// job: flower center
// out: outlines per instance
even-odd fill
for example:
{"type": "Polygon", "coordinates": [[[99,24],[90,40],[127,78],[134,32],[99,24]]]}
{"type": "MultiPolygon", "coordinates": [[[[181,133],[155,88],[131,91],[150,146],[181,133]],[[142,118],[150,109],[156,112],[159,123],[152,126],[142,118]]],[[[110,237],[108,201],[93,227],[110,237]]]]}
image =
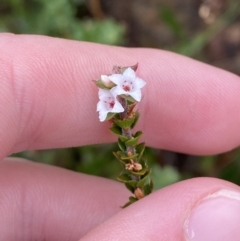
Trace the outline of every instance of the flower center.
{"type": "Polygon", "coordinates": [[[116,102],[112,101],[107,104],[109,104],[109,108],[112,109],[114,107],[115,103],[116,102]]]}
{"type": "Polygon", "coordinates": [[[114,108],[115,102],[113,98],[112,97],[108,97],[104,102],[108,108],[109,110],[110,108],[110,110],[114,108]]]}
{"type": "Polygon", "coordinates": [[[125,80],[122,85],[123,90],[127,92],[131,91],[133,88],[133,83],[131,82],[129,82],[125,80]]]}

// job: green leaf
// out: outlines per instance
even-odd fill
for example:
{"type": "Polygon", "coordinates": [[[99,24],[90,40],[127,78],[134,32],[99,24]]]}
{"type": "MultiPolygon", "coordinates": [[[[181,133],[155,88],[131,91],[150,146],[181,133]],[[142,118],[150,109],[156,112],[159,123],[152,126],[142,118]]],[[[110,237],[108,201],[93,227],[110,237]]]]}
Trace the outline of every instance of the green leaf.
{"type": "Polygon", "coordinates": [[[114,134],[118,135],[118,136],[122,135],[122,132],[121,127],[120,129],[117,125],[113,124],[111,128],[108,129],[114,134]]]}
{"type": "Polygon", "coordinates": [[[137,172],[131,171],[130,171],[133,175],[140,176],[145,175],[145,173],[149,170],[148,167],[144,167],[143,169],[137,172]]]}
{"type": "Polygon", "coordinates": [[[96,80],[98,81],[94,81],[97,86],[102,89],[108,89],[103,83],[101,80],[96,80]]]}
{"type": "Polygon", "coordinates": [[[126,146],[124,142],[119,138],[118,139],[118,145],[121,151],[126,151],[126,146]]]}
{"type": "Polygon", "coordinates": [[[136,187],[137,181],[135,180],[131,180],[126,182],[127,183],[133,187],[136,187]]]}
{"type": "Polygon", "coordinates": [[[125,173],[121,174],[121,175],[117,177],[117,180],[126,184],[128,184],[128,186],[135,187],[136,187],[137,182],[136,180],[132,180],[132,179],[130,175],[126,173],[125,173]]]}
{"type": "MultiPolygon", "coordinates": [[[[124,208],[125,208],[129,206],[133,203],[137,201],[137,199],[135,200],[131,199],[133,200],[127,202],[124,206],[121,207],[124,208]]],[[[134,198],[133,196],[132,198],[134,198]]]]}
{"type": "Polygon", "coordinates": [[[144,186],[144,194],[146,195],[150,195],[148,194],[152,193],[153,187],[153,183],[151,179],[150,182],[144,186]]]}
{"type": "Polygon", "coordinates": [[[128,95],[121,95],[122,98],[123,96],[123,98],[131,103],[132,103],[136,102],[136,100],[130,96],[128,95]]]}
{"type": "Polygon", "coordinates": [[[117,152],[113,152],[113,154],[117,159],[121,161],[121,157],[119,153],[119,151],[117,152]]]}
{"type": "Polygon", "coordinates": [[[133,138],[125,142],[126,146],[136,146],[138,143],[139,138],[141,137],[142,133],[141,131],[138,131],[134,136],[133,138]]]}
{"type": "Polygon", "coordinates": [[[138,201],[138,199],[134,197],[130,196],[129,199],[130,202],[133,203],[137,201],[138,201]]]}
{"type": "Polygon", "coordinates": [[[135,137],[141,137],[143,133],[142,131],[137,131],[134,136],[135,137]]]}
{"type": "Polygon", "coordinates": [[[136,71],[138,67],[138,63],[134,64],[136,65],[126,67],[122,67],[121,69],[121,73],[123,73],[126,69],[130,67],[132,69],[135,71],[136,71]]]}
{"type": "Polygon", "coordinates": [[[135,190],[133,186],[128,183],[125,183],[126,188],[131,192],[134,193],[134,189],[135,190]]]}
{"type": "Polygon", "coordinates": [[[136,125],[138,121],[140,116],[139,112],[135,112],[134,118],[135,116],[134,122],[132,124],[131,129],[133,129],[136,125]]]}
{"type": "Polygon", "coordinates": [[[114,156],[118,159],[122,161],[126,161],[127,164],[129,160],[132,159],[137,158],[138,156],[138,154],[137,153],[131,156],[127,156],[126,154],[121,151],[116,151],[118,152],[113,152],[114,156]]]}
{"type": "Polygon", "coordinates": [[[123,160],[127,160],[134,159],[138,157],[138,153],[135,154],[131,156],[127,156],[123,154],[122,156],[121,154],[121,159],[123,160]]]}
{"type": "Polygon", "coordinates": [[[107,121],[113,118],[117,113],[110,113],[112,112],[108,113],[106,118],[105,121],[107,121]]]}
{"type": "Polygon", "coordinates": [[[137,182],[136,186],[139,187],[143,187],[146,182],[149,178],[149,176],[151,172],[151,170],[149,170],[148,173],[145,174],[145,178],[144,176],[140,181],[137,182]]]}
{"type": "Polygon", "coordinates": [[[130,176],[128,174],[124,173],[125,174],[121,174],[121,175],[117,177],[117,180],[121,181],[119,182],[124,182],[124,183],[128,181],[131,181],[132,180],[130,176]]]}
{"type": "Polygon", "coordinates": [[[121,141],[125,142],[129,139],[125,136],[121,135],[118,137],[122,140],[121,141]]]}
{"type": "Polygon", "coordinates": [[[138,159],[139,160],[140,160],[144,152],[145,148],[145,142],[138,144],[135,148],[137,153],[139,154],[138,159]]]}
{"type": "Polygon", "coordinates": [[[115,124],[120,127],[126,129],[131,127],[135,120],[135,117],[131,118],[130,118],[123,120],[122,120],[115,118],[114,121],[115,124]]]}
{"type": "Polygon", "coordinates": [[[120,127],[119,127],[115,124],[113,124],[111,128],[108,129],[114,134],[118,136],[121,140],[122,141],[124,142],[128,140],[128,138],[127,137],[122,135],[122,131],[120,127]]]}

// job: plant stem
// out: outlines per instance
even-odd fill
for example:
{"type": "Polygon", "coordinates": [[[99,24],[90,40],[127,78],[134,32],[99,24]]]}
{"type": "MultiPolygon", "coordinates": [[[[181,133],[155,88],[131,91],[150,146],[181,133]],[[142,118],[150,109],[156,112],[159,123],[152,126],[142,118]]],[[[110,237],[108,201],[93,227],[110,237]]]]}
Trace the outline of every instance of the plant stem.
{"type": "MultiPolygon", "coordinates": [[[[124,110],[125,111],[119,114],[121,120],[127,119],[128,117],[128,105],[127,100],[119,96],[118,99],[122,106],[123,106],[124,110]]],[[[131,139],[132,137],[132,135],[131,128],[122,128],[122,135],[128,137],[126,138],[131,139]]],[[[126,145],[126,155],[134,155],[136,153],[136,149],[134,147],[126,145]]],[[[131,175],[132,179],[138,181],[141,179],[140,176],[136,176],[132,174],[131,175]]],[[[134,163],[138,163],[139,162],[135,159],[133,159],[134,163]]]]}

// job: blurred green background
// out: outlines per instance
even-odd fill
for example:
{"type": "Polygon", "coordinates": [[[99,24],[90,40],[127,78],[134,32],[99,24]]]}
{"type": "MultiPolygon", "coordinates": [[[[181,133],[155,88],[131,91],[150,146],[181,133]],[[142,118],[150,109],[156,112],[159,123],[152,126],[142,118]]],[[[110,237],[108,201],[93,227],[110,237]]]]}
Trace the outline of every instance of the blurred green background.
{"type": "MultiPolygon", "coordinates": [[[[5,0],[0,0],[0,32],[26,33],[47,35],[70,39],[89,41],[113,45],[160,48],[177,52],[230,71],[240,75],[240,0],[180,0],[120,0],[5,0]]],[[[240,184],[240,148],[220,155],[201,157],[147,148],[146,156],[153,171],[152,175],[156,189],[187,178],[202,176],[218,177],[240,184]]],[[[115,179],[121,171],[121,167],[118,161],[113,157],[112,152],[118,149],[116,144],[102,145],[54,150],[34,151],[27,151],[16,155],[32,160],[58,166],[77,171],[115,179]]]]}

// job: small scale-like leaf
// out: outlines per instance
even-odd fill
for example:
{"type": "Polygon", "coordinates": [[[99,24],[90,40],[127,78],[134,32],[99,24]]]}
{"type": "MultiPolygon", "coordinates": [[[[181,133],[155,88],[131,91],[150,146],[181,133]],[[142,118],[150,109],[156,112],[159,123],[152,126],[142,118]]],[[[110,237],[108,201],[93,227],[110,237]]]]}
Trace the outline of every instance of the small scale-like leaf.
{"type": "Polygon", "coordinates": [[[124,142],[119,138],[118,139],[118,145],[121,151],[126,151],[126,146],[124,142]]]}
{"type": "Polygon", "coordinates": [[[130,196],[129,199],[130,202],[133,203],[137,201],[138,201],[138,199],[134,197],[130,196]]]}
{"type": "Polygon", "coordinates": [[[120,137],[121,141],[126,142],[128,139],[126,136],[120,135],[119,134],[119,139],[120,137]]]}
{"type": "Polygon", "coordinates": [[[114,123],[118,126],[122,128],[126,129],[131,127],[135,120],[135,117],[131,118],[130,118],[123,120],[121,120],[117,118],[114,119],[114,123]]]}
{"type": "Polygon", "coordinates": [[[97,86],[102,89],[107,89],[108,91],[108,88],[106,87],[102,81],[103,80],[98,79],[100,80],[94,81],[97,86]]]}
{"type": "Polygon", "coordinates": [[[146,182],[149,178],[149,176],[150,172],[144,175],[147,175],[141,179],[141,180],[137,182],[136,186],[139,187],[143,187],[146,182]]]}
{"type": "MultiPolygon", "coordinates": [[[[113,154],[121,163],[125,165],[125,164],[129,163],[129,160],[133,157],[129,157],[125,155],[122,151],[116,151],[118,152],[113,152],[113,154]]],[[[137,157],[137,156],[138,155],[134,156],[137,157]]]]}
{"type": "Polygon", "coordinates": [[[135,138],[140,137],[142,136],[143,132],[141,131],[137,131],[134,136],[135,138]]]}
{"type": "Polygon", "coordinates": [[[138,157],[138,154],[137,153],[131,156],[126,156],[125,154],[121,155],[121,159],[123,160],[127,160],[134,159],[138,157]]]}
{"type": "Polygon", "coordinates": [[[112,112],[108,113],[106,118],[105,121],[112,119],[117,113],[110,113],[112,112]]]}
{"type": "Polygon", "coordinates": [[[137,101],[129,95],[121,95],[122,98],[123,96],[123,98],[131,103],[135,103],[137,101]]]}
{"type": "Polygon", "coordinates": [[[124,142],[128,140],[128,138],[127,137],[122,135],[122,129],[115,124],[113,124],[112,127],[109,128],[110,131],[114,134],[118,136],[121,140],[122,141],[124,142]]]}
{"type": "Polygon", "coordinates": [[[146,168],[145,166],[141,171],[135,172],[131,171],[132,174],[138,176],[140,176],[145,175],[145,174],[148,170],[147,166],[146,168]]]}
{"type": "Polygon", "coordinates": [[[135,190],[133,186],[127,183],[125,183],[126,188],[131,192],[134,193],[134,189],[135,190]]]}
{"type": "Polygon", "coordinates": [[[126,146],[136,146],[138,143],[139,138],[141,137],[143,133],[141,131],[137,131],[133,137],[133,138],[128,140],[128,141],[125,142],[126,146]]]}
{"type": "Polygon", "coordinates": [[[131,200],[130,202],[129,200],[125,205],[121,206],[121,208],[125,208],[132,204],[131,200]]]}
{"type": "MultiPolygon", "coordinates": [[[[138,162],[143,166],[141,167],[146,168],[144,167],[148,168],[148,166],[146,160],[144,158],[140,158],[142,159],[138,162]]],[[[139,158],[138,157],[138,159],[139,159],[139,158]]]]}
{"type": "Polygon", "coordinates": [[[121,68],[121,73],[123,73],[127,68],[131,68],[132,70],[136,71],[138,67],[138,63],[132,66],[124,67],[121,68]]]}
{"type": "Polygon", "coordinates": [[[117,152],[113,152],[113,155],[120,161],[121,161],[121,157],[119,153],[119,151],[117,152]]]}
{"type": "Polygon", "coordinates": [[[135,180],[129,180],[131,181],[127,181],[125,182],[133,187],[136,187],[137,183],[137,181],[135,180]]]}
{"type": "Polygon", "coordinates": [[[124,173],[125,174],[121,174],[121,175],[117,177],[117,181],[118,180],[125,183],[125,182],[130,181],[132,180],[130,176],[128,174],[124,173]]]}
{"type": "Polygon", "coordinates": [[[144,193],[145,195],[149,195],[151,192],[152,194],[153,186],[152,180],[150,180],[150,183],[146,184],[144,187],[144,193]]]}
{"type": "Polygon", "coordinates": [[[112,133],[118,135],[118,136],[122,135],[122,132],[121,127],[120,129],[117,125],[113,124],[109,129],[112,133]]]}
{"type": "Polygon", "coordinates": [[[140,116],[139,112],[135,112],[135,117],[134,121],[131,126],[131,129],[133,129],[136,125],[138,121],[140,116]]]}
{"type": "Polygon", "coordinates": [[[135,148],[137,153],[139,154],[138,159],[139,160],[140,160],[144,152],[145,148],[145,142],[138,144],[135,148]]]}

